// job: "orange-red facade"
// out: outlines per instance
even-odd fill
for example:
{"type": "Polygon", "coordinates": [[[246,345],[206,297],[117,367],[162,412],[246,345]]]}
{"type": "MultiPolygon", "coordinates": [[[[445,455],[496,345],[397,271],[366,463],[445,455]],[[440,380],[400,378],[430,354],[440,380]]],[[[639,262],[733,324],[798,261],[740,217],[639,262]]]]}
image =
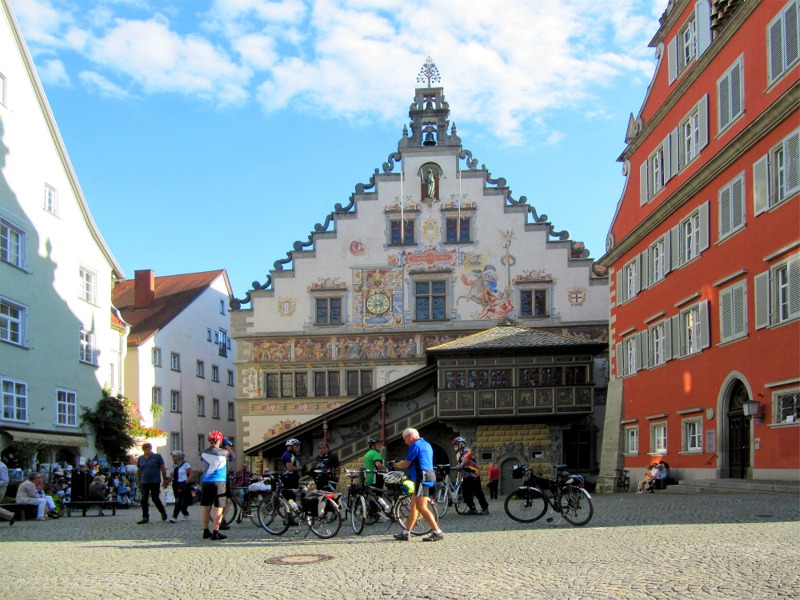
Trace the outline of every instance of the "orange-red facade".
{"type": "MultiPolygon", "coordinates": [[[[631,119],[623,160],[627,179],[601,263],[610,268],[612,381],[609,391],[609,414],[619,416],[618,445],[605,445],[602,466],[607,475],[622,466],[634,470],[664,460],[679,478],[711,478],[798,479],[800,472],[800,247],[800,143],[800,110],[798,0],[721,2],[671,1],[652,44],[660,59],[639,116],[631,119]]],[[[606,421],[606,434],[613,423],[613,416],[606,421]]]]}

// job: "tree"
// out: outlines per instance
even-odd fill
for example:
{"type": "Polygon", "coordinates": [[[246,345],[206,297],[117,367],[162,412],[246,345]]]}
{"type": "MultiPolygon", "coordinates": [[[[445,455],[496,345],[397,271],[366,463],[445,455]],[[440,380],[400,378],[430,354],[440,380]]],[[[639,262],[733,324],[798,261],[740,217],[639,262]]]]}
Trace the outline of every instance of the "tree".
{"type": "Polygon", "coordinates": [[[133,438],[130,434],[132,423],[130,407],[130,401],[120,394],[115,396],[104,388],[102,397],[94,411],[84,406],[81,416],[82,423],[91,427],[94,432],[96,441],[96,447],[104,453],[109,461],[115,462],[124,460],[135,443],[133,438]]]}

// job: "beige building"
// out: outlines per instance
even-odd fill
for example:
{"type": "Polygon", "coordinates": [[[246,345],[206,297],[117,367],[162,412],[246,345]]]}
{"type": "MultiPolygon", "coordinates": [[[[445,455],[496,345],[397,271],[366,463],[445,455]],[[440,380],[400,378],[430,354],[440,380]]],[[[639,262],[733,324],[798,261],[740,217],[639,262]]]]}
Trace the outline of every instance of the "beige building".
{"type": "MultiPolygon", "coordinates": [[[[237,371],[238,437],[247,451],[358,398],[363,398],[416,373],[427,364],[426,349],[493,327],[510,318],[520,326],[604,341],[607,337],[608,302],[606,277],[595,272],[583,244],[571,240],[568,231],[559,231],[522,198],[514,200],[503,178],[494,179],[463,146],[449,117],[449,106],[440,87],[417,88],[409,114],[411,121],[393,152],[366,184],[358,184],[347,206],[338,205],[304,242],[296,242],[288,258],[276,262],[266,283],[235,302],[231,318],[232,334],[237,343],[237,371]]],[[[605,388],[605,361],[593,362],[591,380],[605,388]]],[[[362,422],[352,434],[365,439],[373,426],[362,422]]]]}

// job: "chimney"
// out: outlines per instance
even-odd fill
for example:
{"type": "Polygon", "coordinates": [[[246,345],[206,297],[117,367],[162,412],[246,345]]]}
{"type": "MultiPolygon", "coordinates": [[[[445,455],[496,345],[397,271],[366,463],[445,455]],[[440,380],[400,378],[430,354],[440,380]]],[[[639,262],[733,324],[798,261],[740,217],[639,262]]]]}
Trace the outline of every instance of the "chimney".
{"type": "Polygon", "coordinates": [[[135,276],[134,299],[134,308],[145,308],[150,306],[154,303],[155,295],[154,274],[154,270],[135,270],[135,276]]]}

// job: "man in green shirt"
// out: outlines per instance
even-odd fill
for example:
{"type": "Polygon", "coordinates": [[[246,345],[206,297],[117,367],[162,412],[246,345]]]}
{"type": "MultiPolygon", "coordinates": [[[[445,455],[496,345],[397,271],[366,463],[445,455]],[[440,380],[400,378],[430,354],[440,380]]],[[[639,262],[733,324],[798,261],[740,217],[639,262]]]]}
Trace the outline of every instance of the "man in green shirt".
{"type": "Polygon", "coordinates": [[[383,478],[376,479],[375,471],[385,471],[384,460],[380,451],[383,447],[383,441],[377,438],[371,438],[368,442],[369,449],[364,458],[364,467],[366,471],[366,484],[381,487],[383,486],[383,478]]]}

